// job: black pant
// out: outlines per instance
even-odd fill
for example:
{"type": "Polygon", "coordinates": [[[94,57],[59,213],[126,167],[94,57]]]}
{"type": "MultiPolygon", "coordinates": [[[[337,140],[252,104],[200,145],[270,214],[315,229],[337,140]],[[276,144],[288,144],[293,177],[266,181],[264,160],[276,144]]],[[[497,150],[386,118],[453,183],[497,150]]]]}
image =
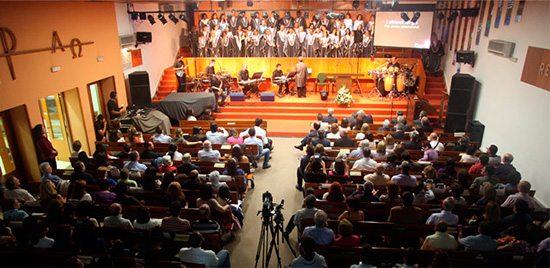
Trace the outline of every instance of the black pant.
{"type": "Polygon", "coordinates": [[[224,106],[227,95],[222,91],[220,96],[217,90],[212,90],[215,96],[214,112],[218,110],[218,100],[221,95],[221,98],[220,106],[224,106]]]}
{"type": "Polygon", "coordinates": [[[289,236],[295,227],[294,221],[295,217],[295,214],[293,214],[288,222],[288,223],[285,229],[285,233],[289,236]]]}
{"type": "Polygon", "coordinates": [[[283,86],[285,86],[285,90],[284,94],[288,94],[289,92],[289,86],[288,82],[283,82],[285,83],[280,82],[282,83],[276,83],[279,85],[279,89],[278,94],[281,95],[282,93],[283,86]]]}
{"type": "Polygon", "coordinates": [[[178,83],[178,87],[177,92],[185,92],[186,88],[186,75],[185,73],[181,76],[183,77],[180,77],[176,75],[178,83]]]}
{"type": "Polygon", "coordinates": [[[299,166],[297,169],[297,186],[302,187],[304,178],[304,174],[302,170],[301,170],[299,166]]]}
{"type": "Polygon", "coordinates": [[[302,97],[300,96],[306,97],[306,87],[298,87],[298,97],[302,97]]]}

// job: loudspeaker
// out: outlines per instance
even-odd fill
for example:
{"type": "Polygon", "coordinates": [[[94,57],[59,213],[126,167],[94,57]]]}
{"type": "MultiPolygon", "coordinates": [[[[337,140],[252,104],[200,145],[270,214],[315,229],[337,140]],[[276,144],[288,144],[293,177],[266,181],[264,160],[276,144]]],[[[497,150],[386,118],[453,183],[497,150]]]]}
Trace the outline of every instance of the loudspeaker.
{"type": "Polygon", "coordinates": [[[467,124],[473,114],[477,97],[477,83],[474,77],[468,74],[455,74],[452,79],[451,85],[451,89],[448,103],[446,120],[445,125],[445,132],[464,132],[467,124]]]}
{"type": "Polygon", "coordinates": [[[148,73],[145,71],[136,71],[128,75],[128,79],[130,91],[131,99],[131,105],[139,107],[151,107],[151,99],[148,73]]]}
{"type": "Polygon", "coordinates": [[[460,50],[462,51],[457,51],[456,58],[456,62],[470,64],[473,66],[475,61],[475,55],[474,51],[470,51],[460,50]]]}
{"type": "Polygon", "coordinates": [[[152,33],[150,32],[136,32],[136,41],[140,43],[148,43],[152,42],[152,33]]]}
{"type": "Polygon", "coordinates": [[[476,141],[480,143],[481,144],[484,132],[484,130],[485,126],[483,124],[476,120],[473,120],[469,122],[467,130],[467,133],[470,133],[470,141],[476,141]]]}
{"type": "Polygon", "coordinates": [[[320,90],[321,100],[326,101],[328,98],[328,91],[324,90],[321,90],[321,92],[320,90]]]}

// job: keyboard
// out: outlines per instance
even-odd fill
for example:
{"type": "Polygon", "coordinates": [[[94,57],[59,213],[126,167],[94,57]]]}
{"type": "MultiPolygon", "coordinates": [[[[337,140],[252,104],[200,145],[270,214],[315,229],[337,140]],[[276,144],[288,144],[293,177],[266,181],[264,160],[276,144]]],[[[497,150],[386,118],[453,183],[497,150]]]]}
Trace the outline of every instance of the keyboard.
{"type": "Polygon", "coordinates": [[[256,83],[265,82],[266,80],[265,78],[261,78],[259,79],[253,79],[245,81],[241,81],[237,83],[240,85],[248,85],[256,83]]]}

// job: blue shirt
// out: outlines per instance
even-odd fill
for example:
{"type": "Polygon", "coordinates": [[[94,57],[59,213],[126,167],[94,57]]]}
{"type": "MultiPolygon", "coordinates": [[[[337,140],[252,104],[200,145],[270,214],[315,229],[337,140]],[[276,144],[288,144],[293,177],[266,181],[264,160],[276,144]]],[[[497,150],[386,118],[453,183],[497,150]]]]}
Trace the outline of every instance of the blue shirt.
{"type": "Polygon", "coordinates": [[[173,139],[169,136],[164,134],[157,134],[153,136],[152,139],[154,143],[170,143],[172,140],[173,139]]]}
{"type": "Polygon", "coordinates": [[[12,209],[5,212],[4,213],[4,220],[9,221],[21,221],[25,218],[29,216],[26,212],[22,210],[12,209]]]}
{"type": "Polygon", "coordinates": [[[145,172],[145,171],[147,168],[147,166],[136,161],[132,161],[127,163],[124,165],[124,168],[127,168],[128,170],[132,170],[140,172],[145,172]]]}
{"type": "Polygon", "coordinates": [[[491,251],[496,251],[498,247],[497,241],[493,239],[489,236],[481,234],[479,234],[475,236],[470,236],[460,239],[460,244],[465,246],[465,250],[491,251]]]}
{"type": "Polygon", "coordinates": [[[43,175],[41,179],[41,182],[43,182],[47,179],[49,179],[55,184],[56,184],[62,180],[61,178],[56,175],[52,175],[51,173],[47,173],[43,175]]]}
{"type": "Polygon", "coordinates": [[[305,228],[303,235],[309,236],[314,239],[317,245],[331,245],[334,239],[334,231],[326,227],[323,227],[319,228],[315,226],[310,226],[305,228]]]}
{"type": "Polygon", "coordinates": [[[435,224],[441,219],[442,219],[449,225],[457,225],[459,220],[459,217],[451,212],[452,211],[445,211],[445,210],[439,213],[435,213],[431,214],[426,223],[427,224],[435,224]]]}
{"type": "Polygon", "coordinates": [[[416,178],[412,175],[399,174],[392,176],[391,181],[392,181],[396,182],[399,186],[404,187],[415,187],[417,182],[416,178]]]}

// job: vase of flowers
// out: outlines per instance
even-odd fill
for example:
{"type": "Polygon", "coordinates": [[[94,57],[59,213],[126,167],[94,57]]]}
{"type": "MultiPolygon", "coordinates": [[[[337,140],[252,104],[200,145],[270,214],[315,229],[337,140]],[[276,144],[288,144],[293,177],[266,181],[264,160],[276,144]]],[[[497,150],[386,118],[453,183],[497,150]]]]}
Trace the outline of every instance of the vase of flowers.
{"type": "Polygon", "coordinates": [[[345,105],[349,107],[353,101],[352,95],[349,88],[348,90],[344,84],[338,91],[335,101],[337,103],[340,105],[345,105]]]}

